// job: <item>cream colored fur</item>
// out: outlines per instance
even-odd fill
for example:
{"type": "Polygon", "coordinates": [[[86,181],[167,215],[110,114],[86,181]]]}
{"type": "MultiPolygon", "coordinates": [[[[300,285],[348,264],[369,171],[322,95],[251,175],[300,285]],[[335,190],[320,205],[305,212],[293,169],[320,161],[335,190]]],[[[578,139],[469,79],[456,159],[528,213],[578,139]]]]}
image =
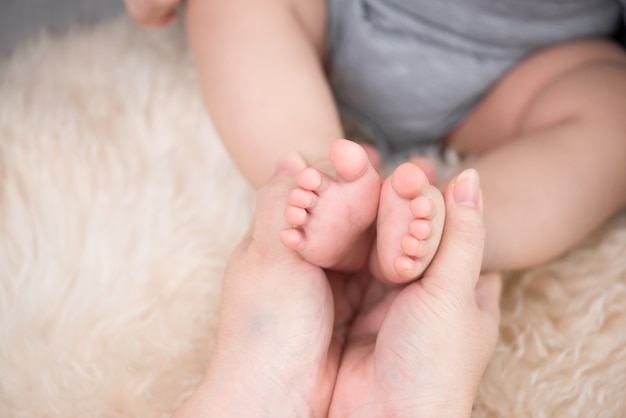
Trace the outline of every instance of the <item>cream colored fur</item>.
{"type": "MultiPolygon", "coordinates": [[[[252,208],[253,193],[229,161],[205,113],[181,27],[159,32],[141,31],[122,19],[90,29],[77,30],[62,37],[45,37],[21,48],[0,70],[0,417],[164,417],[190,393],[201,377],[209,356],[215,327],[221,275],[228,255],[246,228],[252,208]]],[[[504,293],[501,339],[478,392],[474,417],[626,417],[626,214],[620,215],[570,253],[555,262],[509,277],[504,293]]]]}

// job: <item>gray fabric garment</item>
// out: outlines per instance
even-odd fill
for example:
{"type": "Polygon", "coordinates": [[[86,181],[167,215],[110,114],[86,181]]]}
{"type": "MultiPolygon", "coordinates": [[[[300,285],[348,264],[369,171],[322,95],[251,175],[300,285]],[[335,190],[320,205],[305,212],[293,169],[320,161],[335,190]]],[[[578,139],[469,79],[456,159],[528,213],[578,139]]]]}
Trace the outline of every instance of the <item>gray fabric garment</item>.
{"type": "Polygon", "coordinates": [[[613,35],[620,23],[622,9],[618,0],[329,0],[330,80],[342,112],[367,128],[385,154],[395,154],[429,145],[445,136],[472,108],[489,87],[518,61],[537,49],[553,44],[584,37],[613,35]]]}

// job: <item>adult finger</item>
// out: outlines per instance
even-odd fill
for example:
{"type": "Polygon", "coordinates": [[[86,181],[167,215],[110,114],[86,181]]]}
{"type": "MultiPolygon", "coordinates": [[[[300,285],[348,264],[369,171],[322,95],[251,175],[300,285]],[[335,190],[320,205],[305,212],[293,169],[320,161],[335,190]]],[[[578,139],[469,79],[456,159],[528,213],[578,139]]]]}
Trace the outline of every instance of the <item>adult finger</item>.
{"type": "Polygon", "coordinates": [[[502,281],[500,273],[488,273],[480,276],[475,289],[475,295],[478,308],[486,314],[494,318],[495,322],[499,322],[500,314],[500,303],[502,287],[502,281]]]}
{"type": "Polygon", "coordinates": [[[490,273],[481,275],[478,280],[475,291],[476,304],[481,314],[484,340],[492,351],[495,346],[498,338],[501,315],[500,303],[502,287],[502,281],[500,273],[490,273]]]}
{"type": "Polygon", "coordinates": [[[480,188],[478,173],[473,168],[464,171],[451,181],[445,191],[444,195],[446,206],[446,222],[438,251],[430,266],[426,271],[422,280],[422,286],[443,290],[444,295],[461,291],[465,295],[473,294],[476,283],[480,274],[485,239],[482,212],[482,195],[480,188]]]}
{"type": "Polygon", "coordinates": [[[174,20],[176,17],[175,7],[181,0],[126,0],[125,3],[129,14],[134,21],[143,26],[150,27],[160,27],[166,25],[174,20]]]}
{"type": "Polygon", "coordinates": [[[284,158],[278,165],[275,171],[275,175],[264,185],[260,189],[257,194],[255,213],[251,230],[253,242],[261,249],[268,251],[277,250],[283,252],[287,249],[279,242],[280,231],[289,226],[285,218],[283,210],[277,210],[277,207],[287,208],[289,194],[296,185],[296,176],[302,169],[306,167],[306,162],[300,157],[295,155],[284,158]]]}

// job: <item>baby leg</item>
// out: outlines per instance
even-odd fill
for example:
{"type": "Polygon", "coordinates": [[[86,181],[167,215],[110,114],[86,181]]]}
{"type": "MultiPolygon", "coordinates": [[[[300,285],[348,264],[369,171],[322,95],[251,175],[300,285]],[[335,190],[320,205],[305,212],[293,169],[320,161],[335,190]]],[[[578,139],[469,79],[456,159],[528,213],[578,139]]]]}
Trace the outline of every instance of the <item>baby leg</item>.
{"type": "Polygon", "coordinates": [[[370,261],[372,271],[378,278],[395,283],[402,283],[413,280],[421,275],[429,264],[437,250],[441,238],[445,215],[445,208],[441,192],[429,182],[428,177],[422,169],[412,162],[401,164],[384,183],[382,188],[377,221],[377,237],[370,261]]]}
{"type": "Polygon", "coordinates": [[[327,13],[326,0],[287,0],[273,1],[221,0],[189,0],[185,4],[186,26],[202,92],[213,123],[237,167],[254,186],[259,187],[269,180],[277,163],[287,154],[294,152],[311,162],[327,159],[328,149],[332,142],[343,136],[338,113],[324,70],[327,13]]]}
{"type": "Polygon", "coordinates": [[[365,264],[373,235],[372,227],[378,208],[381,184],[380,176],[370,161],[366,152],[359,144],[346,140],[339,140],[332,144],[330,152],[330,159],[337,175],[333,177],[311,167],[304,169],[298,177],[298,187],[292,191],[285,214],[287,221],[294,226],[281,231],[280,239],[288,247],[300,253],[303,258],[313,264],[323,267],[352,271],[357,270],[365,264]]]}
{"type": "Polygon", "coordinates": [[[596,39],[572,42],[548,48],[522,62],[502,79],[450,137],[449,141],[459,152],[477,155],[471,165],[480,173],[484,202],[486,241],[483,269],[488,270],[509,270],[529,267],[548,260],[566,251],[626,204],[626,127],[623,110],[626,106],[626,56],[619,46],[608,41],[596,39]]]}

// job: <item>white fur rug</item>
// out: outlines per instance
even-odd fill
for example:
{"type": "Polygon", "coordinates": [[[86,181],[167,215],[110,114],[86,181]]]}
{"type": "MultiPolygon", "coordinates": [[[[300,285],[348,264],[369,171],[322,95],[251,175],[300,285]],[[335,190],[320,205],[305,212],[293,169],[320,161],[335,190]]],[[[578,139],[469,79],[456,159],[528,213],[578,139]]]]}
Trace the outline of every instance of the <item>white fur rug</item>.
{"type": "MultiPolygon", "coordinates": [[[[221,277],[226,258],[243,233],[251,214],[253,193],[233,167],[206,117],[181,28],[146,33],[122,19],[95,28],[78,30],[61,37],[44,37],[21,48],[0,70],[0,417],[166,417],[193,389],[203,374],[211,349],[221,277]]],[[[509,277],[504,293],[501,339],[479,391],[474,417],[626,417],[626,214],[622,214],[563,258],[539,268],[509,277]]]]}

